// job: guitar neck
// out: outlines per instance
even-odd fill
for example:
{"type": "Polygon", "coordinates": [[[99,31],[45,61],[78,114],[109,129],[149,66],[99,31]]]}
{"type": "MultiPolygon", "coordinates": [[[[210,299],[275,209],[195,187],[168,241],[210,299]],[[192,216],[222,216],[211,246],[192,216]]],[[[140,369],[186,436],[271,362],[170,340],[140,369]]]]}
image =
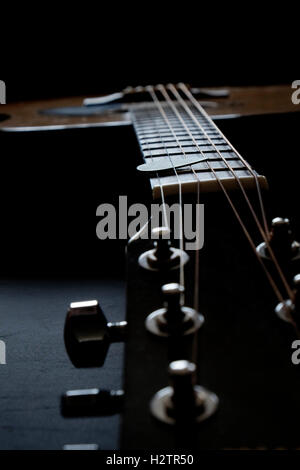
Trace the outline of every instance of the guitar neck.
{"type": "Polygon", "coordinates": [[[186,109],[181,110],[178,104],[162,102],[159,107],[154,103],[131,106],[130,111],[134,127],[145,163],[154,162],[160,164],[167,160],[173,164],[181,155],[182,159],[199,156],[204,160],[195,164],[179,168],[171,168],[168,173],[158,173],[150,179],[154,199],[160,198],[162,188],[166,196],[178,194],[178,189],[180,186],[183,193],[196,193],[200,184],[200,192],[216,192],[222,190],[222,185],[228,190],[237,189],[237,177],[246,189],[256,187],[256,178],[262,188],[267,188],[266,178],[255,172],[230,143],[200,105],[197,109],[189,104],[185,103],[190,112],[186,109]]]}

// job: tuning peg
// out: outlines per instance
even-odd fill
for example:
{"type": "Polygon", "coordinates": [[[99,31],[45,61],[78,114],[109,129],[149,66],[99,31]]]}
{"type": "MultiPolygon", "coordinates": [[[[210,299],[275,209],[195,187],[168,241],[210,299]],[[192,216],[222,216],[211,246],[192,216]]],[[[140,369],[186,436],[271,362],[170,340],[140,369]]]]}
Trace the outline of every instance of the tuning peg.
{"type": "Polygon", "coordinates": [[[62,397],[61,402],[61,412],[64,417],[95,416],[107,416],[119,413],[122,411],[124,400],[124,392],[121,390],[113,391],[105,390],[101,390],[97,388],[92,389],[67,391],[62,397]]]}
{"type": "Polygon", "coordinates": [[[139,262],[140,266],[146,269],[154,271],[174,269],[187,262],[189,258],[186,252],[177,248],[172,247],[170,239],[171,235],[171,231],[167,226],[153,228],[151,232],[151,237],[154,241],[154,248],[142,254],[139,258],[139,262]]]}
{"type": "MultiPolygon", "coordinates": [[[[296,259],[300,258],[300,247],[299,243],[294,240],[293,237],[292,231],[290,227],[290,220],[286,218],[277,217],[272,220],[272,224],[270,234],[269,242],[270,246],[274,253],[277,259],[282,263],[287,263],[296,259]]],[[[261,257],[270,260],[271,258],[268,249],[267,244],[264,242],[257,247],[257,251],[261,257]]]]}
{"type": "Polygon", "coordinates": [[[164,307],[153,312],[146,318],[146,326],[147,330],[154,334],[159,336],[186,335],[194,333],[201,327],[204,322],[204,317],[193,309],[189,307],[181,305],[181,300],[184,293],[184,287],[176,283],[162,285],[162,292],[164,299],[164,307]]]}
{"type": "Polygon", "coordinates": [[[154,241],[155,249],[153,255],[153,262],[162,264],[166,262],[170,261],[173,253],[171,247],[171,240],[170,242],[171,230],[166,227],[157,227],[152,230],[152,239],[158,239],[154,241]]]}
{"type": "Polygon", "coordinates": [[[75,367],[98,367],[103,366],[110,342],[118,342],[124,340],[127,328],[127,322],[123,321],[114,323],[108,322],[96,299],[91,301],[75,302],[71,303],[66,318],[64,332],[64,336],[65,346],[70,359],[75,367]]]}
{"type": "Polygon", "coordinates": [[[193,380],[196,370],[196,365],[186,360],[178,360],[170,363],[168,370],[170,382],[170,386],[160,390],[155,394],[150,403],[150,409],[152,414],[159,420],[168,424],[200,422],[208,418],[216,411],[219,401],[217,396],[213,393],[198,385],[193,385],[193,380]]]}
{"type": "Polygon", "coordinates": [[[293,301],[289,299],[279,303],[275,309],[275,313],[283,320],[287,322],[294,322],[300,328],[300,273],[293,277],[294,291],[294,297],[293,301]]]}

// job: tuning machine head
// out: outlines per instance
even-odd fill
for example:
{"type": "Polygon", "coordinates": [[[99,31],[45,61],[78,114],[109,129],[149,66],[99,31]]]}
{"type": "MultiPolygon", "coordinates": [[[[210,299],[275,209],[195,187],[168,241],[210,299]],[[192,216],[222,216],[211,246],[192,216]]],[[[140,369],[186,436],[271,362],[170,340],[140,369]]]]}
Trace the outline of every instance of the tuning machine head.
{"type": "Polygon", "coordinates": [[[193,334],[201,327],[204,322],[204,317],[193,309],[189,307],[181,305],[181,300],[184,293],[184,287],[177,283],[170,283],[162,286],[162,292],[164,299],[164,307],[153,312],[146,318],[146,327],[148,331],[155,335],[164,337],[171,336],[176,336],[193,334]]]}
{"type": "Polygon", "coordinates": [[[279,318],[287,322],[295,323],[299,329],[300,325],[300,274],[296,274],[293,279],[294,289],[294,300],[289,299],[279,303],[275,308],[275,312],[279,318]]]}
{"type": "Polygon", "coordinates": [[[182,265],[186,264],[189,258],[186,252],[177,248],[172,247],[170,239],[171,237],[171,231],[167,226],[153,228],[151,232],[151,237],[154,241],[154,248],[143,253],[139,258],[139,265],[143,268],[152,271],[162,271],[179,268],[182,265]]]}
{"type": "Polygon", "coordinates": [[[70,359],[75,367],[101,367],[104,363],[110,343],[123,340],[125,336],[128,322],[108,323],[102,310],[97,300],[91,301],[75,302],[71,303],[66,318],[64,332],[64,336],[65,346],[70,359]]]}
{"type": "MultiPolygon", "coordinates": [[[[293,234],[290,225],[290,220],[286,218],[277,217],[272,220],[271,230],[270,233],[269,242],[270,246],[276,257],[278,259],[282,262],[286,263],[300,258],[300,244],[293,239],[293,234]]],[[[264,242],[257,246],[257,251],[260,256],[265,259],[270,260],[271,259],[267,244],[264,242]]]]}
{"type": "Polygon", "coordinates": [[[163,422],[169,424],[198,423],[205,420],[215,413],[217,409],[219,401],[217,396],[203,387],[193,384],[196,368],[195,364],[186,360],[178,360],[170,363],[168,370],[170,382],[170,386],[160,390],[155,394],[150,403],[150,409],[153,416],[163,422]]]}

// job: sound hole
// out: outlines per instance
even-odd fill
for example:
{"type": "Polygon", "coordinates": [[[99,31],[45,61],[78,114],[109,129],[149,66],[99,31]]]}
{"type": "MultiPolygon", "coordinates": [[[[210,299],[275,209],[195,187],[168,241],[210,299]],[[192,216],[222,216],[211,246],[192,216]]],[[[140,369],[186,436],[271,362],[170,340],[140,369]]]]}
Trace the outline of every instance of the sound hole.
{"type": "Polygon", "coordinates": [[[128,112],[126,108],[122,107],[122,104],[117,103],[113,104],[89,106],[80,106],[56,108],[52,108],[48,109],[40,110],[40,114],[49,115],[69,117],[82,116],[86,117],[87,116],[99,115],[116,112],[117,113],[123,113],[128,112]]]}

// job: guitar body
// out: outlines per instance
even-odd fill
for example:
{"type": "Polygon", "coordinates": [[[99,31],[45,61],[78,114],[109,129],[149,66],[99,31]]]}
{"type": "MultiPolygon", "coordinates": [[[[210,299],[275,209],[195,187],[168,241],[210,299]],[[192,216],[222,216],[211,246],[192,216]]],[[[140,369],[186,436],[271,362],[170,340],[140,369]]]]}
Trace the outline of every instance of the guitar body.
{"type": "MultiPolygon", "coordinates": [[[[32,131],[45,128],[50,129],[72,128],[113,125],[131,125],[127,103],[118,104],[113,102],[101,107],[94,106],[89,109],[83,106],[84,98],[80,97],[69,98],[23,103],[15,103],[2,106],[1,111],[0,129],[4,131],[32,131]]],[[[239,117],[288,113],[297,112],[297,107],[291,102],[291,88],[285,84],[280,86],[254,87],[227,87],[225,96],[204,96],[203,100],[209,114],[215,116],[239,117]]],[[[211,91],[208,87],[202,91],[211,91]]],[[[220,90],[219,87],[212,90],[220,90]]]]}
{"type": "MultiPolygon", "coordinates": [[[[14,176],[14,190],[22,199],[23,210],[12,216],[10,207],[2,210],[11,230],[2,233],[2,245],[13,247],[13,259],[10,251],[3,254],[2,263],[3,278],[15,288],[3,298],[2,308],[12,313],[1,337],[6,338],[9,362],[20,361],[18,371],[8,368],[3,392],[10,405],[5,415],[6,424],[13,427],[17,442],[12,443],[7,429],[1,431],[4,448],[61,448],[64,444],[97,443],[100,448],[143,449],[217,449],[300,448],[297,427],[300,415],[299,393],[300,387],[299,367],[291,362],[292,342],[298,338],[293,326],[279,319],[274,312],[277,301],[264,274],[223,194],[201,194],[205,220],[204,245],[199,254],[199,309],[206,319],[199,333],[197,359],[197,383],[214,392],[219,398],[218,410],[212,417],[196,426],[169,426],[160,422],[151,415],[149,404],[155,393],[168,385],[168,364],[182,352],[186,359],[192,359],[189,341],[184,339],[181,348],[168,350],[166,338],[152,336],[145,328],[145,318],[153,311],[162,307],[161,285],[168,282],[178,282],[178,270],[165,275],[141,269],[138,257],[153,246],[151,240],[137,240],[126,246],[127,240],[98,240],[95,235],[97,206],[103,202],[117,205],[119,195],[127,195],[129,202],[152,203],[150,181],[135,170],[142,160],[129,112],[125,104],[84,116],[81,98],[25,104],[14,104],[1,107],[0,138],[6,153],[16,158],[3,161],[3,171],[14,176]],[[72,367],[63,348],[63,316],[69,302],[97,297],[108,320],[128,320],[128,333],[124,351],[120,345],[112,345],[103,368],[83,370],[72,367]],[[120,417],[75,418],[68,420],[60,415],[58,401],[64,390],[94,387],[123,388],[125,393],[124,409],[120,417]],[[10,347],[9,337],[16,321],[25,326],[17,338],[17,344],[29,344],[33,336],[36,350],[45,343],[49,352],[34,362],[30,353],[20,346],[10,347]],[[39,406],[30,405],[33,385],[17,392],[23,412],[13,411],[15,383],[25,383],[30,368],[35,394],[42,400],[39,406]],[[24,410],[32,415],[32,437],[22,435],[24,410]],[[18,302],[11,303],[18,282],[28,288],[18,302]],[[36,298],[41,302],[45,327],[36,298]],[[29,147],[30,155],[26,160],[22,157],[29,147]],[[26,315],[21,315],[22,305],[26,306],[26,315]],[[17,159],[20,171],[14,172],[17,159]],[[44,437],[39,441],[40,427],[44,437]],[[41,370],[46,377],[44,387],[41,370]]],[[[229,89],[229,97],[205,99],[211,103],[205,109],[232,143],[254,168],[267,177],[269,190],[264,192],[268,221],[277,216],[290,217],[296,240],[300,235],[300,220],[296,193],[298,180],[294,156],[299,144],[298,139],[299,113],[291,103],[289,86],[260,88],[229,89]]],[[[185,305],[193,307],[195,252],[189,251],[190,260],[185,267],[185,305]]],[[[254,235],[255,244],[262,242],[246,206],[233,190],[232,197],[254,235]]],[[[255,210],[260,211],[256,193],[250,191],[255,210]]],[[[2,197],[11,189],[7,181],[2,189],[2,197]]],[[[195,200],[195,196],[186,195],[187,200],[195,200]]],[[[300,271],[295,263],[293,275],[300,271]]]]}

